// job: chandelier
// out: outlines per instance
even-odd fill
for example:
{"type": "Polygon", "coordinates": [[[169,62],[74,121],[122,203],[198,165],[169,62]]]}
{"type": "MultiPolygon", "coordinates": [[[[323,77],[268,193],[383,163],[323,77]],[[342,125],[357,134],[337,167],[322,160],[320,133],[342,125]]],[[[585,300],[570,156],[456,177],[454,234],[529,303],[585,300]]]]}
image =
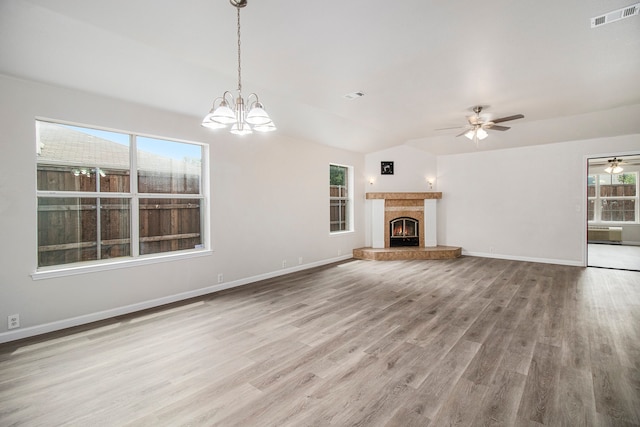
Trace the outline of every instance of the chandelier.
{"type": "Polygon", "coordinates": [[[225,91],[222,96],[214,99],[212,107],[210,111],[204,118],[202,122],[202,126],[214,129],[226,128],[227,126],[231,125],[230,133],[240,135],[251,134],[253,130],[263,132],[276,131],[276,127],[260,102],[257,94],[251,93],[245,100],[242,96],[241,69],[241,42],[240,9],[247,5],[247,0],[229,0],[232,6],[236,7],[237,11],[237,34],[238,40],[237,44],[238,76],[238,82],[237,93],[235,97],[230,91],[225,91]]]}
{"type": "Polygon", "coordinates": [[[619,159],[614,157],[613,159],[608,160],[609,165],[604,169],[606,173],[612,174],[616,174],[620,173],[624,170],[623,169],[620,165],[622,161],[619,159]]]}

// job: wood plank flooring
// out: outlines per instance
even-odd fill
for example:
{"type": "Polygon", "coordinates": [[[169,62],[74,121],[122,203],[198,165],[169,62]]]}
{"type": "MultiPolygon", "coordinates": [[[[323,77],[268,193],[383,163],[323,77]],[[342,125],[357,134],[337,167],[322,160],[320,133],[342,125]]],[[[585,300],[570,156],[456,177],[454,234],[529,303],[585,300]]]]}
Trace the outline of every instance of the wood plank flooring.
{"type": "Polygon", "coordinates": [[[640,273],[468,257],[450,260],[392,261],[381,262],[354,260],[289,275],[167,306],[0,346],[0,426],[352,426],[640,426],[640,273]]]}

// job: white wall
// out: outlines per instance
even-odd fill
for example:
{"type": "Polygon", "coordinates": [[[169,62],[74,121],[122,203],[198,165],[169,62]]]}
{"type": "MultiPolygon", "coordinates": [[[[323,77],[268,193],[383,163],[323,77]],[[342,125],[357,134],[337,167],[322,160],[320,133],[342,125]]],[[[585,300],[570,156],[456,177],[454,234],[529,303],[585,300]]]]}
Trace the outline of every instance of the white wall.
{"type": "Polygon", "coordinates": [[[440,244],[462,246],[464,254],[576,265],[585,265],[586,218],[586,157],[602,154],[639,152],[640,146],[640,135],[616,137],[577,141],[495,151],[490,151],[438,157],[438,188],[446,195],[439,204],[438,223],[440,244]]]}
{"type": "Polygon", "coordinates": [[[353,249],[364,245],[364,155],[288,138],[277,132],[240,138],[224,132],[216,132],[200,127],[200,118],[182,116],[76,91],[0,76],[0,212],[0,342],[89,321],[218,289],[217,274],[224,273],[224,286],[235,285],[349,257],[353,249]],[[36,270],[35,117],[42,117],[172,138],[208,143],[210,147],[213,254],[198,258],[34,281],[30,275],[36,270]],[[330,162],[355,166],[355,232],[329,236],[328,175],[330,162]],[[20,314],[21,328],[7,332],[7,314],[20,314]],[[282,270],[282,260],[294,268],[282,270]]]}
{"type": "MultiPolygon", "coordinates": [[[[365,167],[364,180],[365,192],[414,192],[439,191],[437,185],[437,157],[422,150],[406,145],[401,145],[384,150],[367,154],[365,158],[365,167]],[[381,175],[381,161],[394,161],[394,175],[381,175]],[[429,189],[428,180],[432,180],[433,188],[429,189]]],[[[372,243],[371,228],[372,200],[365,200],[365,246],[371,247],[372,243]]]]}
{"type": "Polygon", "coordinates": [[[437,191],[437,160],[436,156],[419,149],[406,145],[401,145],[369,154],[365,158],[365,166],[366,192],[418,192],[431,191],[428,186],[427,179],[434,180],[433,191],[437,191]],[[381,161],[394,161],[394,175],[381,175],[381,161]],[[374,184],[369,184],[372,179],[374,184]]]}

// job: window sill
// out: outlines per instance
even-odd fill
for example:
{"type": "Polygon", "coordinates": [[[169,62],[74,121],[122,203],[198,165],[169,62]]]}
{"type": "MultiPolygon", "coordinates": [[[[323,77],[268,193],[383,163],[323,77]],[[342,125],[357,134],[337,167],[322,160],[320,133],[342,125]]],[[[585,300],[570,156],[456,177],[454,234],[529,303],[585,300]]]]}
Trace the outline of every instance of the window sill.
{"type": "Polygon", "coordinates": [[[155,255],[147,257],[141,257],[136,259],[128,258],[120,260],[109,260],[94,262],[90,262],[65,266],[46,267],[32,273],[31,276],[33,280],[39,280],[83,274],[103,271],[114,270],[136,266],[154,264],[200,257],[209,256],[214,252],[211,250],[198,250],[193,251],[155,255]]]}
{"type": "Polygon", "coordinates": [[[632,225],[639,225],[640,223],[640,222],[633,222],[629,221],[623,222],[614,222],[616,221],[608,222],[595,222],[589,221],[588,224],[589,226],[602,227],[607,227],[611,226],[614,227],[618,227],[632,225]]]}
{"type": "Polygon", "coordinates": [[[354,233],[356,231],[352,230],[346,230],[344,231],[339,231],[331,232],[330,231],[329,236],[337,236],[354,233]]]}

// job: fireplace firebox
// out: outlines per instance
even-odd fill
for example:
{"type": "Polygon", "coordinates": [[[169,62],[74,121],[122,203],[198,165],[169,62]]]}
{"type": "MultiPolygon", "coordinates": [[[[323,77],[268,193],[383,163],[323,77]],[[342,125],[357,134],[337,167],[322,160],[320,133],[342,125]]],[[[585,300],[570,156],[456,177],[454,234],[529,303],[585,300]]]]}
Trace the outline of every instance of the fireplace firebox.
{"type": "Polygon", "coordinates": [[[416,246],[420,246],[419,233],[419,221],[413,218],[405,217],[399,217],[401,218],[396,218],[390,221],[390,238],[389,243],[391,247],[416,246]]]}

